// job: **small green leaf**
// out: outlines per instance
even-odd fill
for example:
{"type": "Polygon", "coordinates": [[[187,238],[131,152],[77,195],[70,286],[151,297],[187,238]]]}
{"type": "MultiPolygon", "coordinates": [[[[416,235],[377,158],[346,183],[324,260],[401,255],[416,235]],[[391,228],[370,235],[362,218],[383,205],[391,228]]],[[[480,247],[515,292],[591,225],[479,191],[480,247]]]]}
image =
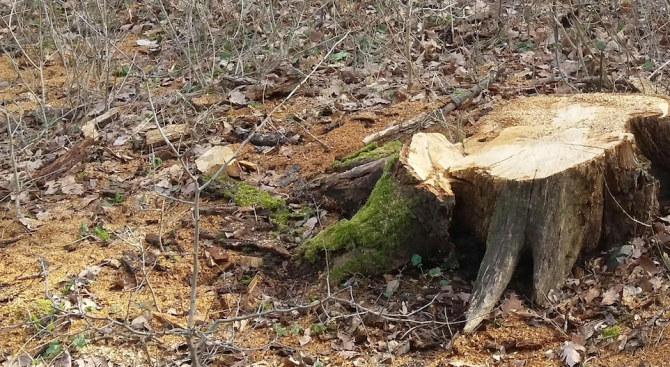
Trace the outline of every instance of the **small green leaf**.
{"type": "Polygon", "coordinates": [[[442,287],[448,286],[451,283],[447,280],[443,279],[441,281],[440,279],[439,285],[442,287]]]}
{"type": "Polygon", "coordinates": [[[413,254],[411,258],[412,265],[415,267],[421,267],[422,261],[422,257],[418,254],[413,254]]]}
{"type": "Polygon", "coordinates": [[[295,335],[302,333],[303,329],[301,326],[295,323],[291,323],[293,324],[289,325],[289,330],[290,334],[295,335]]]}
{"type": "Polygon", "coordinates": [[[279,323],[275,323],[273,327],[276,332],[278,337],[283,337],[287,335],[287,329],[280,324],[279,323]]]}
{"type": "Polygon", "coordinates": [[[230,61],[231,57],[232,59],[232,54],[231,52],[223,51],[219,56],[220,60],[225,61],[230,61]]]}
{"type": "Polygon", "coordinates": [[[646,60],[644,64],[642,65],[644,69],[648,71],[652,71],[654,68],[653,64],[651,60],[646,60]]]}
{"type": "Polygon", "coordinates": [[[101,225],[99,225],[94,228],[97,236],[103,241],[107,241],[110,237],[109,233],[105,230],[103,228],[101,225]]]}
{"type": "Polygon", "coordinates": [[[607,45],[605,41],[600,40],[598,41],[597,41],[595,45],[598,50],[603,51],[607,45]]]}
{"type": "Polygon", "coordinates": [[[160,166],[162,164],[162,160],[161,158],[154,155],[151,157],[150,164],[152,170],[153,170],[160,166]]]}
{"type": "Polygon", "coordinates": [[[440,269],[441,268],[435,267],[437,268],[430,269],[428,273],[429,276],[433,278],[435,277],[439,277],[443,274],[442,273],[440,269]]]}
{"type": "Polygon", "coordinates": [[[350,53],[346,51],[342,51],[331,55],[331,59],[333,62],[337,62],[351,55],[350,54],[350,53]]]}
{"type": "Polygon", "coordinates": [[[84,222],[81,222],[80,227],[80,233],[82,236],[89,231],[89,229],[84,222]]]}
{"type": "Polygon", "coordinates": [[[326,329],[324,325],[320,323],[313,323],[315,324],[311,324],[310,327],[311,335],[319,335],[325,333],[326,329]]]}
{"type": "Polygon", "coordinates": [[[54,340],[56,341],[51,342],[49,346],[46,350],[43,355],[45,357],[50,357],[55,356],[63,351],[63,347],[62,346],[58,340],[54,340]]]}
{"type": "Polygon", "coordinates": [[[116,192],[114,198],[114,202],[118,204],[119,203],[123,202],[125,199],[122,193],[116,192]]]}
{"type": "Polygon", "coordinates": [[[73,339],[72,344],[78,349],[80,349],[84,347],[87,343],[87,342],[83,334],[79,334],[76,338],[73,339]]]}

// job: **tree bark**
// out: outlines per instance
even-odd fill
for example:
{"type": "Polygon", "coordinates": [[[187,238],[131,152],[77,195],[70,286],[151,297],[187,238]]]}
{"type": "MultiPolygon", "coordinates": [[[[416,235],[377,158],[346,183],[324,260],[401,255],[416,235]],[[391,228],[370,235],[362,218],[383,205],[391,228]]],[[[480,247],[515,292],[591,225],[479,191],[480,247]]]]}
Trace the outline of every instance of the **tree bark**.
{"type": "MultiPolygon", "coordinates": [[[[597,249],[610,248],[643,233],[658,210],[659,181],[650,173],[652,164],[666,170],[670,167],[670,137],[669,98],[645,95],[588,94],[519,99],[500,107],[480,120],[477,133],[462,144],[453,144],[440,134],[416,133],[400,152],[399,160],[389,172],[404,189],[403,195],[422,193],[422,205],[413,205],[413,217],[435,242],[436,235],[449,240],[449,227],[465,230],[487,245],[472,294],[464,331],[470,333],[490,314],[512,277],[522,251],[530,250],[533,262],[533,300],[540,305],[547,305],[550,292],[562,285],[580,255],[588,255],[597,249]],[[447,210],[416,210],[422,206],[430,207],[429,200],[434,200],[447,210]]],[[[413,237],[414,245],[420,248],[421,238],[413,237]]]]}

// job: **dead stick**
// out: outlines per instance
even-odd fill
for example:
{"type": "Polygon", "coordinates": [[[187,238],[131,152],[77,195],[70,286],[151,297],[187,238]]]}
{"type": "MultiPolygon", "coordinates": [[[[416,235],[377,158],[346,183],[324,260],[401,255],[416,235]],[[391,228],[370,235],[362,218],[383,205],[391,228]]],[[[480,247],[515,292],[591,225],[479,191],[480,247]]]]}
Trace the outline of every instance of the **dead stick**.
{"type": "MultiPolygon", "coordinates": [[[[493,70],[489,76],[468,90],[458,94],[452,93],[450,97],[451,102],[440,108],[442,108],[444,112],[450,112],[464,105],[468,101],[480,94],[482,91],[487,90],[500,74],[500,70],[493,70]]],[[[382,139],[390,135],[395,134],[424,122],[433,112],[423,114],[419,116],[388,128],[379,132],[367,136],[363,139],[363,143],[367,145],[371,143],[382,139]]]]}

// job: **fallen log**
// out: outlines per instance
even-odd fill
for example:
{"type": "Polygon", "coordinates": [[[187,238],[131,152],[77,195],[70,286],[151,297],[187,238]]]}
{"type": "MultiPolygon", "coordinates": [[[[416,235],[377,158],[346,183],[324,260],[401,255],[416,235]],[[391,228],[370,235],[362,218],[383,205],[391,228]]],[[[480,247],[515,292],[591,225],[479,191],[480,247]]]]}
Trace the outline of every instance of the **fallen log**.
{"type": "MultiPolygon", "coordinates": [[[[449,231],[444,226],[465,230],[487,246],[472,293],[464,331],[470,333],[489,315],[512,277],[522,251],[530,250],[533,261],[533,300],[541,306],[546,305],[550,291],[561,286],[578,258],[642,234],[657,211],[659,183],[650,173],[651,165],[670,169],[670,118],[668,112],[670,98],[644,95],[587,94],[566,96],[536,97],[516,100],[497,109],[480,120],[477,133],[462,144],[453,144],[440,134],[415,134],[380,180],[391,180],[399,188],[390,196],[374,195],[382,184],[378,183],[365,206],[347,222],[335,224],[303,245],[306,256],[312,259],[319,246],[335,251],[369,249],[383,250],[390,254],[405,253],[407,248],[420,249],[427,244],[439,243],[441,251],[449,239],[449,231]],[[382,223],[394,217],[396,211],[408,209],[401,201],[416,196],[423,197],[422,204],[443,209],[422,211],[411,205],[405,223],[396,223],[394,228],[367,225],[369,205],[387,206],[374,220],[382,223]],[[388,232],[399,228],[412,234],[415,223],[422,223],[426,238],[399,237],[388,232]],[[378,247],[364,240],[370,236],[366,231],[383,232],[388,243],[378,247]],[[350,222],[359,226],[354,239],[345,230],[350,222]]],[[[339,266],[353,272],[360,270],[353,264],[339,266]]]]}
{"type": "Polygon", "coordinates": [[[383,172],[389,157],[399,152],[402,142],[393,141],[380,146],[376,143],[372,143],[353,153],[335,161],[327,171],[330,172],[319,176],[306,183],[296,184],[292,187],[292,196],[299,201],[311,202],[315,199],[320,202],[321,206],[327,210],[336,212],[345,217],[350,217],[358,211],[365,203],[383,172]]]}
{"type": "Polygon", "coordinates": [[[57,179],[62,174],[66,172],[85,159],[88,155],[88,147],[93,145],[96,139],[88,137],[78,143],[67,152],[48,165],[40,169],[35,176],[35,181],[38,186],[43,186],[46,181],[57,179]]]}

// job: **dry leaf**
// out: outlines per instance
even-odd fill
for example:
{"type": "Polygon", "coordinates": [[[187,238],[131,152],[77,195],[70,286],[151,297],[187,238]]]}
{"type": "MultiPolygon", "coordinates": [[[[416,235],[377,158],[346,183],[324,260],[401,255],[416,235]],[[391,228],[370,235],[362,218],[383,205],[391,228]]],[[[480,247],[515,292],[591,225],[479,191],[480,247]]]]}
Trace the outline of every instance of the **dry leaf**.
{"type": "Polygon", "coordinates": [[[228,97],[229,101],[233,104],[240,105],[247,105],[247,99],[245,95],[241,91],[240,92],[239,87],[230,92],[228,97]]]}
{"type": "Polygon", "coordinates": [[[620,292],[622,288],[619,286],[617,286],[612,288],[603,294],[603,298],[601,302],[601,305],[606,306],[614,304],[616,301],[620,300],[620,292]]]}
{"type": "Polygon", "coordinates": [[[562,360],[565,362],[567,366],[572,367],[576,365],[581,362],[582,358],[580,351],[582,352],[586,351],[584,347],[571,341],[566,341],[559,347],[557,351],[562,360]]]}
{"type": "Polygon", "coordinates": [[[203,173],[215,173],[227,162],[229,162],[225,169],[225,173],[229,176],[234,177],[240,177],[241,169],[234,157],[234,151],[228,146],[215,146],[210,149],[195,161],[198,170],[203,173]]]}
{"type": "Polygon", "coordinates": [[[523,302],[514,294],[509,298],[505,300],[505,301],[501,307],[502,309],[502,313],[503,317],[507,317],[511,312],[523,310],[523,302]]]}
{"type": "Polygon", "coordinates": [[[654,274],[659,271],[658,270],[656,266],[652,260],[651,260],[648,256],[644,255],[640,257],[638,261],[640,266],[640,267],[650,274],[654,274]]]}
{"type": "Polygon", "coordinates": [[[584,301],[588,304],[589,304],[596,298],[600,295],[600,292],[598,288],[594,287],[592,287],[587,290],[580,295],[584,301]]]}
{"type": "Polygon", "coordinates": [[[135,42],[139,46],[158,47],[158,43],[156,41],[144,39],[139,39],[135,42]]]}
{"type": "Polygon", "coordinates": [[[308,335],[304,335],[300,337],[299,340],[300,345],[303,346],[307,345],[311,340],[311,336],[308,335]]]}

